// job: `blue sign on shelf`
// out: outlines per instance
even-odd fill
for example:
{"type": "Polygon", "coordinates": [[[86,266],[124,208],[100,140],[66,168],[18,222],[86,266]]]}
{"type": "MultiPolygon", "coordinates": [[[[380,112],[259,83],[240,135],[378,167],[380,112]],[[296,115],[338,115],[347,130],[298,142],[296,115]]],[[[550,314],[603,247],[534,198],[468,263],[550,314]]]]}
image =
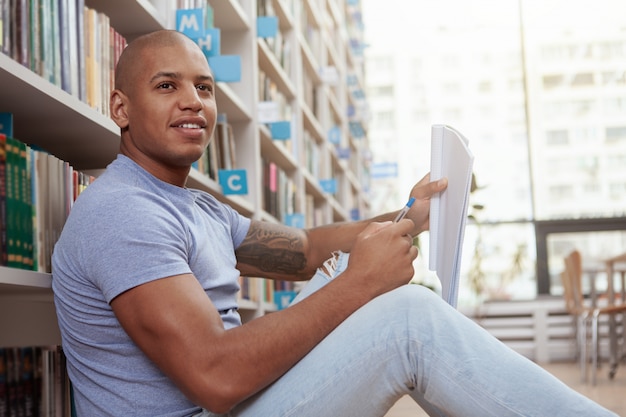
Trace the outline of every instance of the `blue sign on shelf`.
{"type": "Polygon", "coordinates": [[[216,82],[239,82],[241,79],[241,57],[238,55],[221,55],[217,56],[212,56],[208,57],[209,66],[211,67],[216,82]]]}
{"type": "Polygon", "coordinates": [[[274,302],[276,305],[278,310],[281,310],[289,306],[295,298],[297,294],[294,290],[275,290],[274,293],[274,302]]]}
{"type": "Polygon", "coordinates": [[[335,194],[337,190],[337,180],[333,178],[329,179],[322,179],[319,181],[320,185],[323,190],[324,191],[330,194],[335,194]]]}
{"type": "Polygon", "coordinates": [[[218,176],[219,182],[222,187],[223,195],[244,195],[248,193],[248,189],[247,180],[246,170],[242,169],[236,169],[234,170],[218,170],[218,176]]]}
{"type": "Polygon", "coordinates": [[[285,224],[292,227],[303,229],[305,226],[305,218],[303,214],[301,213],[293,213],[289,214],[286,214],[285,219],[285,224]]]}
{"type": "Polygon", "coordinates": [[[276,139],[285,140],[291,138],[291,123],[288,121],[280,121],[276,122],[268,123],[270,130],[272,139],[276,139]]]}
{"type": "Polygon", "coordinates": [[[205,29],[202,36],[195,38],[195,41],[200,47],[207,58],[220,55],[220,29],[215,28],[205,29]]]}
{"type": "Polygon", "coordinates": [[[275,38],[277,34],[278,30],[278,18],[275,16],[258,16],[257,19],[257,37],[266,38],[275,38]]]}
{"type": "Polygon", "coordinates": [[[328,134],[328,140],[331,144],[338,145],[341,141],[341,131],[338,126],[334,126],[329,129],[328,134]]]}
{"type": "Polygon", "coordinates": [[[189,38],[194,39],[198,38],[202,36],[205,28],[204,25],[204,9],[200,8],[194,9],[180,9],[176,10],[176,30],[188,36],[189,38]]]}

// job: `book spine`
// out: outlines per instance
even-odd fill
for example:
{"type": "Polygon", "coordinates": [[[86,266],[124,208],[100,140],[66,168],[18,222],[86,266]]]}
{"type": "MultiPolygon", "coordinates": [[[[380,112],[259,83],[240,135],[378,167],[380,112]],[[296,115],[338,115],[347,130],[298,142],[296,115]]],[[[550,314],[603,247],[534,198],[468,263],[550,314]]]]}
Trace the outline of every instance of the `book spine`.
{"type": "Polygon", "coordinates": [[[70,70],[76,64],[70,61],[70,37],[69,4],[68,0],[58,0],[57,5],[56,5],[58,13],[56,21],[58,25],[59,45],[60,87],[65,91],[72,94],[70,70]]]}
{"type": "Polygon", "coordinates": [[[18,224],[17,217],[16,203],[17,197],[16,173],[14,168],[17,163],[14,148],[14,139],[10,138],[6,138],[6,214],[6,225],[7,247],[7,266],[14,267],[18,266],[17,259],[17,246],[16,225],[18,224]]]}
{"type": "Polygon", "coordinates": [[[41,63],[40,30],[39,5],[39,0],[29,0],[30,2],[29,10],[30,30],[30,35],[29,39],[30,43],[29,47],[30,49],[30,59],[29,66],[32,71],[40,75],[41,75],[41,63]]]}
{"type": "Polygon", "coordinates": [[[78,75],[78,96],[82,102],[87,102],[86,87],[86,78],[85,55],[85,28],[84,19],[85,11],[84,0],[75,0],[76,18],[75,28],[76,32],[76,39],[77,59],[76,64],[78,75]]]}
{"type": "Polygon", "coordinates": [[[4,417],[8,415],[8,380],[7,357],[7,349],[0,346],[0,416],[4,417]]]}
{"type": "Polygon", "coordinates": [[[0,265],[7,266],[7,220],[8,222],[7,213],[7,175],[6,177],[7,168],[6,136],[0,133],[0,265]]]}

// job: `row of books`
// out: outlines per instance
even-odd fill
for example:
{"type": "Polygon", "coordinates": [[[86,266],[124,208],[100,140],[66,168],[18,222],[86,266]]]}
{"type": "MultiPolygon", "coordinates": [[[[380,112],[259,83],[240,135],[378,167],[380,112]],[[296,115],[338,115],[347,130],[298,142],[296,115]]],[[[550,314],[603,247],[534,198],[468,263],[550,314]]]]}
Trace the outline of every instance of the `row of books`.
{"type": "Polygon", "coordinates": [[[318,27],[313,16],[310,16],[310,12],[307,8],[303,8],[300,17],[301,18],[300,27],[305,41],[306,41],[309,48],[314,56],[318,57],[322,56],[322,35],[318,27]]]}
{"type": "Polygon", "coordinates": [[[263,162],[263,194],[263,209],[268,213],[281,222],[285,223],[287,219],[287,215],[295,213],[296,186],[292,178],[275,163],[264,159],[263,162]]]}
{"type": "Polygon", "coordinates": [[[0,26],[2,30],[0,44],[2,52],[52,83],[107,115],[109,95],[114,82],[114,69],[121,52],[126,45],[126,40],[112,27],[108,16],[84,5],[84,0],[0,0],[0,26]]]}
{"type": "Polygon", "coordinates": [[[321,158],[322,152],[318,143],[314,137],[307,130],[303,130],[303,147],[305,158],[305,166],[308,172],[315,178],[321,178],[321,158]]]}
{"type": "Polygon", "coordinates": [[[263,71],[260,68],[258,72],[259,86],[259,102],[273,102],[277,104],[277,115],[274,117],[278,120],[291,120],[292,109],[290,104],[284,94],[280,92],[275,81],[263,71]]]}
{"type": "Polygon", "coordinates": [[[319,119],[318,92],[318,87],[313,80],[305,70],[302,75],[303,91],[303,100],[315,117],[319,119]]]}
{"type": "Polygon", "coordinates": [[[0,416],[31,417],[62,417],[75,415],[72,405],[71,387],[66,369],[66,359],[60,346],[46,346],[42,347],[20,347],[0,348],[0,416]]]}
{"type": "MultiPolygon", "coordinates": [[[[266,43],[280,64],[283,69],[287,74],[291,74],[291,56],[292,48],[291,44],[278,27],[274,34],[274,36],[262,38],[266,43]]],[[[257,16],[262,17],[277,17],[271,0],[267,1],[259,1],[257,4],[257,16]]]]}
{"type": "Polygon", "coordinates": [[[261,302],[270,304],[274,304],[279,308],[285,308],[287,303],[282,298],[285,293],[289,293],[290,301],[297,293],[297,283],[291,281],[273,280],[250,277],[240,277],[239,284],[241,289],[240,293],[240,299],[250,301],[257,303],[261,302]]]}
{"type": "Polygon", "coordinates": [[[32,148],[16,139],[0,134],[0,265],[43,272],[51,272],[50,260],[53,248],[60,234],[72,204],[80,192],[93,181],[94,177],[74,170],[69,164],[46,152],[32,148]]]}

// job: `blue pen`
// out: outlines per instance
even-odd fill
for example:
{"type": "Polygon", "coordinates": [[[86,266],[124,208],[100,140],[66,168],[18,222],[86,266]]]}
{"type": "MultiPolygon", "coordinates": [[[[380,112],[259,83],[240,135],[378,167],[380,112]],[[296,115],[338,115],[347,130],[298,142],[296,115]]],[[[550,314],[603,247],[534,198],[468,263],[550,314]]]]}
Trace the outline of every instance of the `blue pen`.
{"type": "Polygon", "coordinates": [[[393,222],[397,222],[403,219],[408,212],[415,200],[415,198],[411,197],[407,203],[398,214],[393,222]]]}

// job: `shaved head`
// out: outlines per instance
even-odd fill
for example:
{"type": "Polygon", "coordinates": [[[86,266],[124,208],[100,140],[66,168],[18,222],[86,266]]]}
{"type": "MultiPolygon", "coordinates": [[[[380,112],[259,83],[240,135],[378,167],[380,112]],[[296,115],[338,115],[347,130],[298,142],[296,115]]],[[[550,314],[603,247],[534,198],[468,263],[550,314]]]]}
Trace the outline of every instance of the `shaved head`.
{"type": "Polygon", "coordinates": [[[175,30],[159,30],[142,36],[129,43],[121,55],[118,62],[115,73],[115,88],[129,95],[132,86],[137,79],[137,72],[142,71],[143,67],[141,63],[147,54],[152,50],[167,47],[184,47],[199,48],[198,45],[185,35],[175,30]]]}

